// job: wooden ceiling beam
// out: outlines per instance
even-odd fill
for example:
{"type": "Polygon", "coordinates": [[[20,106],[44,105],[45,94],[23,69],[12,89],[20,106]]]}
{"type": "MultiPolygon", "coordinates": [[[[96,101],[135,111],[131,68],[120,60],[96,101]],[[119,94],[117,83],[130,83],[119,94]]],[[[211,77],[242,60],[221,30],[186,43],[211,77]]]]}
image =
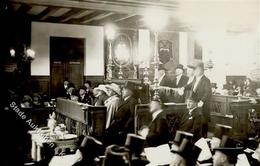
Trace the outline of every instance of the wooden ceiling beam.
{"type": "Polygon", "coordinates": [[[69,21],[69,20],[74,18],[76,16],[85,11],[84,9],[73,9],[67,13],[60,18],[60,22],[65,22],[69,21]]]}
{"type": "Polygon", "coordinates": [[[91,17],[87,19],[84,21],[82,21],[83,24],[90,23],[88,22],[95,21],[99,21],[97,20],[103,19],[107,17],[113,15],[111,14],[115,14],[111,12],[108,13],[105,13],[99,14],[93,17],[91,17]]]}
{"type": "Polygon", "coordinates": [[[136,2],[117,0],[119,1],[99,0],[48,0],[10,0],[11,2],[20,3],[24,3],[32,5],[39,5],[52,6],[70,8],[88,9],[91,10],[103,10],[113,12],[129,14],[134,14],[143,15],[145,10],[150,7],[155,7],[161,10],[163,10],[164,13],[172,15],[174,13],[178,6],[177,0],[172,1],[175,3],[165,3],[167,1],[162,1],[162,0],[155,3],[155,1],[147,1],[147,0],[142,3],[137,3],[137,0],[136,2]]]}

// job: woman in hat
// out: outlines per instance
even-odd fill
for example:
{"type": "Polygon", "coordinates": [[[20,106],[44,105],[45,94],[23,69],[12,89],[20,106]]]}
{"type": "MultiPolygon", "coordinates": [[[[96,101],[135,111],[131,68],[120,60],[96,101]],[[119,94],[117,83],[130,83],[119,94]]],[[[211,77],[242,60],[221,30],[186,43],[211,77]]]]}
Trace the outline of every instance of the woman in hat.
{"type": "Polygon", "coordinates": [[[118,109],[119,104],[120,102],[121,90],[120,86],[114,83],[113,83],[109,85],[106,85],[106,86],[108,93],[109,98],[104,102],[104,103],[107,108],[106,124],[106,128],[108,128],[109,127],[111,123],[114,118],[115,114],[118,109]]]}
{"type": "Polygon", "coordinates": [[[104,106],[104,102],[108,99],[108,92],[105,86],[106,85],[100,84],[98,87],[94,88],[93,93],[95,98],[94,105],[97,106],[104,106]]]}

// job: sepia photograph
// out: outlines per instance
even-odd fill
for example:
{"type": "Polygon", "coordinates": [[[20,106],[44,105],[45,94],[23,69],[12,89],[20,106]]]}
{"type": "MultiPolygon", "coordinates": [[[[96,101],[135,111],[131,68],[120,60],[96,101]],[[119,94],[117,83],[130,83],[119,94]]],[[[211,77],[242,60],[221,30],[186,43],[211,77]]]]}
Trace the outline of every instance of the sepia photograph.
{"type": "Polygon", "coordinates": [[[0,0],[0,37],[0,75],[2,92],[0,97],[1,115],[1,166],[260,166],[260,0],[0,0]]]}

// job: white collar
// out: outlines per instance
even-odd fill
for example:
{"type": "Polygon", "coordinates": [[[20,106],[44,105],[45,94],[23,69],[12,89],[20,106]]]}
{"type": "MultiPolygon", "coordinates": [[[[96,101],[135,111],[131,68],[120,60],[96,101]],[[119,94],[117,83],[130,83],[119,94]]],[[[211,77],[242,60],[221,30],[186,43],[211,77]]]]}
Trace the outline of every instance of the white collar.
{"type": "Polygon", "coordinates": [[[166,74],[164,72],[163,74],[158,80],[159,84],[161,82],[163,78],[166,74]]]}
{"type": "Polygon", "coordinates": [[[175,77],[179,79],[180,79],[183,74],[180,74],[175,77]]]}
{"type": "Polygon", "coordinates": [[[204,74],[198,77],[196,77],[196,81],[199,81],[204,75],[204,74]]]}
{"type": "Polygon", "coordinates": [[[153,121],[158,115],[159,114],[164,110],[161,109],[156,111],[152,114],[153,121]]]}
{"type": "Polygon", "coordinates": [[[124,101],[128,100],[131,96],[128,96],[124,98],[124,101]]]}
{"type": "Polygon", "coordinates": [[[189,114],[190,114],[198,107],[195,107],[189,110],[189,114]]]}

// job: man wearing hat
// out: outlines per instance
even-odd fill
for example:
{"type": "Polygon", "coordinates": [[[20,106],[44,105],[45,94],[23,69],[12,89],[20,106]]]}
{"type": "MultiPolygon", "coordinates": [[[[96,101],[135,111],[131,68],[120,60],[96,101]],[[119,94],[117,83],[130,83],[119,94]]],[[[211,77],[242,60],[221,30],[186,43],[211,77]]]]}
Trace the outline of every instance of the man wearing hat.
{"type": "Polygon", "coordinates": [[[173,87],[176,88],[180,88],[185,86],[185,84],[186,86],[189,79],[188,77],[183,74],[184,72],[184,68],[182,64],[178,64],[175,70],[176,77],[173,81],[173,87]]]}
{"type": "Polygon", "coordinates": [[[152,121],[148,129],[148,133],[146,137],[146,141],[147,147],[155,147],[163,144],[167,144],[169,141],[169,137],[170,137],[168,124],[165,114],[163,114],[162,105],[161,101],[157,100],[152,100],[150,103],[150,111],[152,115],[152,121]]]}
{"type": "Polygon", "coordinates": [[[106,86],[108,93],[109,98],[104,102],[105,106],[107,107],[106,118],[106,130],[109,127],[114,118],[116,111],[117,113],[118,107],[120,102],[121,90],[120,86],[114,83],[111,84],[106,86]]]}
{"type": "Polygon", "coordinates": [[[202,109],[202,115],[204,116],[205,122],[202,128],[202,133],[204,137],[207,137],[208,127],[208,122],[210,119],[210,113],[209,108],[210,110],[209,101],[212,95],[211,85],[210,81],[204,74],[204,65],[202,62],[198,62],[195,66],[195,68],[194,73],[195,77],[194,81],[185,87],[185,90],[190,90],[190,95],[194,98],[197,103],[198,101],[198,107],[201,107],[202,109]]]}
{"type": "Polygon", "coordinates": [[[214,149],[215,151],[215,153],[213,157],[213,166],[232,166],[236,165],[237,161],[237,156],[242,153],[243,153],[243,147],[239,146],[236,141],[226,136],[222,138],[220,145],[220,147],[214,149]]]}
{"type": "Polygon", "coordinates": [[[201,112],[201,108],[198,107],[197,103],[193,97],[191,96],[186,100],[187,106],[188,111],[185,113],[181,119],[180,124],[180,126],[179,130],[180,130],[192,133],[194,134],[194,141],[196,141],[202,137],[202,130],[203,123],[205,123],[204,117],[203,117],[201,112]]]}
{"type": "Polygon", "coordinates": [[[189,133],[185,133],[185,132],[180,134],[183,135],[179,137],[183,139],[181,139],[181,143],[177,146],[177,149],[172,149],[173,154],[173,160],[170,166],[195,166],[197,161],[197,159],[201,151],[201,149],[193,144],[192,141],[192,135],[191,137],[189,133]],[[187,134],[189,135],[186,135],[187,134]]]}
{"type": "Polygon", "coordinates": [[[158,78],[159,86],[173,87],[172,86],[172,84],[170,78],[168,78],[166,74],[166,70],[162,64],[160,66],[159,64],[158,73],[158,78]]]}
{"type": "MultiPolygon", "coordinates": [[[[177,88],[181,88],[187,85],[187,83],[189,78],[183,74],[184,72],[184,68],[182,64],[178,64],[175,70],[176,77],[173,81],[173,83],[172,87],[177,88]]],[[[176,94],[173,99],[173,102],[178,103],[184,103],[185,101],[185,96],[183,95],[178,95],[176,94]]]]}
{"type": "Polygon", "coordinates": [[[105,85],[100,84],[99,86],[93,89],[93,93],[95,98],[94,103],[95,106],[104,106],[104,102],[108,99],[108,92],[106,87],[105,86],[105,85]]]}
{"type": "Polygon", "coordinates": [[[135,105],[137,104],[137,100],[133,97],[135,92],[135,83],[127,81],[126,81],[123,87],[122,92],[122,96],[123,100],[121,102],[115,115],[114,119],[111,123],[110,127],[107,130],[107,134],[111,139],[112,143],[116,143],[123,146],[127,133],[134,133],[134,117],[135,105]]]}

